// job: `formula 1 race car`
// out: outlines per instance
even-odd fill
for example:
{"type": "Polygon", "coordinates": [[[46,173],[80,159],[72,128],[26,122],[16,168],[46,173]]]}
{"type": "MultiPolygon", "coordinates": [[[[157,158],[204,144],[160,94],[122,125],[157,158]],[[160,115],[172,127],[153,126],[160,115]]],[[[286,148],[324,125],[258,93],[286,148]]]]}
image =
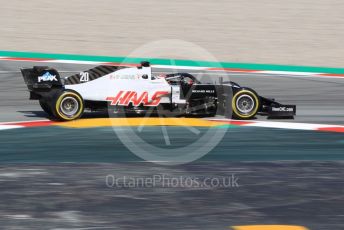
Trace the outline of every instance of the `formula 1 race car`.
{"type": "Polygon", "coordinates": [[[30,92],[30,99],[38,100],[43,110],[53,118],[60,120],[73,120],[81,117],[85,109],[92,111],[109,110],[115,113],[121,112],[139,114],[147,114],[148,111],[162,113],[169,115],[187,116],[191,115],[202,116],[209,116],[222,115],[239,119],[253,119],[257,113],[271,117],[292,118],[296,112],[296,105],[282,105],[273,99],[269,99],[258,95],[253,89],[242,87],[232,81],[224,82],[220,80],[219,84],[201,82],[194,76],[188,73],[180,73],[162,74],[154,76],[149,62],[142,62],[138,67],[118,66],[99,66],[68,77],[62,78],[57,70],[44,66],[37,66],[20,69],[30,92]]]}

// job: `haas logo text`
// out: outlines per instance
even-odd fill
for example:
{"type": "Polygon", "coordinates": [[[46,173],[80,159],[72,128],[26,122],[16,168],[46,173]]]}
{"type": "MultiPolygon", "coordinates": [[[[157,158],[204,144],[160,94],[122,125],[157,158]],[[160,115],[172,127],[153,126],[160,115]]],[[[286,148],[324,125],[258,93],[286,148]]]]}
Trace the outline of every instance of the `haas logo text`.
{"type": "Polygon", "coordinates": [[[147,106],[156,106],[160,103],[162,95],[163,96],[169,94],[169,92],[165,91],[156,91],[150,98],[147,91],[140,94],[134,91],[121,91],[114,97],[107,97],[106,100],[111,102],[111,105],[116,105],[127,106],[131,103],[134,106],[138,106],[141,104],[147,106]]]}

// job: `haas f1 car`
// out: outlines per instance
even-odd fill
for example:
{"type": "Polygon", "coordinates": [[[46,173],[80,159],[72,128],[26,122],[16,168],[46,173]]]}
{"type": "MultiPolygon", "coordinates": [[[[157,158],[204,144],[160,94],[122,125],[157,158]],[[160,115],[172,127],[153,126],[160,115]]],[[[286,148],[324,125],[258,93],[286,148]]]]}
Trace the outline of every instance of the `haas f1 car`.
{"type": "Polygon", "coordinates": [[[188,73],[180,73],[162,74],[154,76],[149,62],[143,62],[137,67],[115,66],[99,66],[68,77],[62,78],[57,70],[44,66],[37,66],[20,69],[30,92],[30,99],[39,101],[41,108],[53,118],[59,120],[72,120],[80,118],[86,109],[91,111],[110,110],[115,113],[124,112],[124,113],[145,114],[150,111],[161,113],[185,116],[209,116],[222,115],[239,119],[252,119],[257,114],[274,117],[292,118],[296,113],[296,105],[285,105],[259,95],[252,89],[243,87],[231,81],[225,82],[220,79],[218,84],[201,82],[194,76],[188,73]]]}

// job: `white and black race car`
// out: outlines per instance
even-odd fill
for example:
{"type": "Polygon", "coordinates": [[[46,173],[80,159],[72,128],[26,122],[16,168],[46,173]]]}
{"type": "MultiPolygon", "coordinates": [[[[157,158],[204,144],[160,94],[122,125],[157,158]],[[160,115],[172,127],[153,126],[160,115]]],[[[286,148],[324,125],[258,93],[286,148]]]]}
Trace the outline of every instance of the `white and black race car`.
{"type": "Polygon", "coordinates": [[[52,118],[60,120],[72,120],[80,118],[83,114],[85,109],[92,111],[109,110],[117,113],[121,112],[137,114],[145,114],[149,111],[161,113],[169,115],[186,116],[194,115],[199,116],[211,116],[220,115],[229,116],[238,119],[253,119],[257,113],[271,117],[277,117],[292,118],[296,112],[296,105],[282,105],[273,99],[269,99],[258,95],[253,89],[242,87],[233,82],[207,83],[200,82],[197,78],[188,73],[177,73],[153,75],[149,62],[142,62],[138,67],[119,66],[99,66],[62,79],[57,70],[44,66],[37,66],[20,69],[30,92],[30,99],[39,101],[42,108],[52,118]]]}

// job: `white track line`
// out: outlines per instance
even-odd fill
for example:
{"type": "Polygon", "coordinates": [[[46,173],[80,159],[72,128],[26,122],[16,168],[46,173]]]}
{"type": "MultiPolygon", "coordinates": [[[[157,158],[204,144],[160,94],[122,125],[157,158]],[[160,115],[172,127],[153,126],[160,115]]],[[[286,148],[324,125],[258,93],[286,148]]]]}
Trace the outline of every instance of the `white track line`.
{"type": "Polygon", "coordinates": [[[8,125],[20,123],[31,123],[38,122],[42,122],[51,121],[47,119],[40,119],[42,120],[38,120],[24,121],[26,120],[22,121],[24,120],[20,121],[16,121],[4,122],[0,122],[0,125],[8,125]]]}
{"type": "Polygon", "coordinates": [[[15,125],[0,125],[0,132],[2,130],[6,130],[19,128],[23,128],[25,126],[15,125]]]}
{"type": "Polygon", "coordinates": [[[320,129],[327,128],[336,128],[343,129],[344,131],[344,126],[342,125],[321,124],[303,123],[284,122],[270,121],[254,121],[250,120],[246,121],[240,120],[225,119],[219,118],[207,118],[207,120],[214,121],[219,121],[228,122],[229,125],[232,121],[235,125],[244,126],[254,127],[271,128],[283,129],[298,130],[302,130],[319,131],[320,129]]]}
{"type": "Polygon", "coordinates": [[[262,121],[258,122],[255,122],[251,124],[242,125],[245,126],[255,127],[274,128],[284,129],[303,130],[316,130],[320,128],[324,128],[329,126],[328,125],[314,124],[300,123],[282,122],[269,122],[262,121]]]}

